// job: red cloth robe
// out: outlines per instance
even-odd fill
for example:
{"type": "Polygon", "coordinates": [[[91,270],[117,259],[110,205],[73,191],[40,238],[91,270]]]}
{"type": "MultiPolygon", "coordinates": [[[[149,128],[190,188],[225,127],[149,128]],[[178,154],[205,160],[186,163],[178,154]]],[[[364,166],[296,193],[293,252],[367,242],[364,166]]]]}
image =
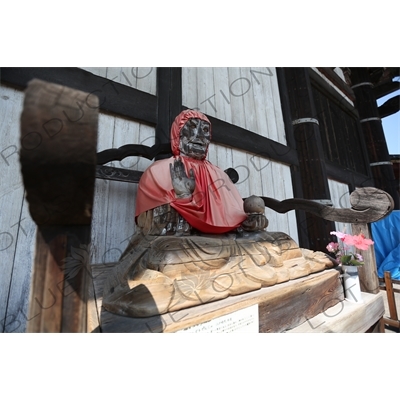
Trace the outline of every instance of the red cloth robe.
{"type": "Polygon", "coordinates": [[[226,174],[219,168],[213,165],[205,159],[198,160],[179,154],[180,131],[188,119],[196,118],[210,122],[205,115],[193,110],[185,110],[177,116],[171,128],[171,146],[174,157],[154,162],[143,174],[139,183],[136,205],[136,216],[148,210],[164,204],[169,204],[192,226],[201,232],[218,234],[228,232],[238,227],[247,217],[243,210],[243,201],[237,189],[226,174]],[[170,166],[179,156],[185,167],[187,177],[191,168],[194,172],[196,185],[191,197],[183,199],[177,199],[173,188],[170,173],[170,166]]]}

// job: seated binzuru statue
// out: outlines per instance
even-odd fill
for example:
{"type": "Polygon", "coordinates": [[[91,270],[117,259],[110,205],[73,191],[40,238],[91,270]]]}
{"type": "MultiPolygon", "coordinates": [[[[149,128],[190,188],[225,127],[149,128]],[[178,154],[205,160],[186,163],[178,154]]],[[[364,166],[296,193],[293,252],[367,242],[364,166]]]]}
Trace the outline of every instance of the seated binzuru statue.
{"type": "Polygon", "coordinates": [[[154,162],[144,173],[139,183],[136,208],[137,231],[117,264],[112,270],[105,283],[103,295],[103,307],[110,312],[133,317],[149,317],[226,298],[308,275],[333,266],[329,258],[323,253],[300,248],[287,234],[279,232],[266,232],[268,222],[264,214],[264,204],[261,198],[252,196],[244,201],[226,173],[205,159],[211,139],[211,123],[205,115],[193,110],[185,110],[177,116],[171,128],[171,146],[173,154],[171,158],[154,162]]]}

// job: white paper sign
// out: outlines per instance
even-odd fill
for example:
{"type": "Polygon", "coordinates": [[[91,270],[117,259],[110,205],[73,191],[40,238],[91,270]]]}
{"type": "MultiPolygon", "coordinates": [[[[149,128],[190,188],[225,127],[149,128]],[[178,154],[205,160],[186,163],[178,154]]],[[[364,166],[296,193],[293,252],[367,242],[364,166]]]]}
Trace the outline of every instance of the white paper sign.
{"type": "Polygon", "coordinates": [[[259,315],[258,304],[254,305],[214,319],[204,323],[192,326],[176,332],[177,333],[259,333],[259,315]]]}

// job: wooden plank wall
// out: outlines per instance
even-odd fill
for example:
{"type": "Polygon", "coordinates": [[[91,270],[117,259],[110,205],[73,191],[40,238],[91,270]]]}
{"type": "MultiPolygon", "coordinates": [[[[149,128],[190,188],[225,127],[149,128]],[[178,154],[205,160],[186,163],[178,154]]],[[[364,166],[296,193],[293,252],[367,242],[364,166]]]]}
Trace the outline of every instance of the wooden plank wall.
{"type": "Polygon", "coordinates": [[[113,81],[151,94],[156,95],[156,67],[83,67],[81,68],[95,75],[108,78],[113,81]]]}
{"type": "MultiPolygon", "coordinates": [[[[286,145],[285,132],[275,68],[267,68],[254,67],[250,68],[182,68],[182,98],[184,106],[196,109],[229,123],[234,124],[275,141],[286,145]]],[[[209,161],[223,169],[231,167],[236,169],[240,176],[240,181],[236,184],[242,197],[247,197],[252,194],[260,195],[282,200],[293,197],[293,193],[290,166],[242,151],[224,146],[211,144],[209,151],[209,161]]],[[[279,214],[267,209],[265,214],[269,220],[268,231],[282,231],[287,233],[297,242],[298,236],[295,211],[284,214],[279,214]]]]}
{"type": "MultiPolygon", "coordinates": [[[[98,264],[116,262],[126,247],[130,238],[135,232],[134,216],[137,185],[123,182],[101,180],[96,180],[92,228],[91,264],[98,264]]],[[[155,128],[144,124],[100,112],[99,122],[98,151],[119,147],[126,144],[143,144],[151,147],[155,142],[155,128]]],[[[146,92],[155,95],[156,91],[156,68],[132,67],[84,67],[84,69],[94,74],[146,92]]],[[[112,162],[105,165],[123,168],[144,171],[152,161],[138,157],[129,157],[120,162],[112,162]]]]}
{"type": "MultiPolygon", "coordinates": [[[[129,239],[135,232],[134,218],[137,184],[96,179],[92,227],[92,241],[91,264],[98,264],[116,262],[127,246],[129,239]]],[[[117,148],[125,144],[140,143],[151,147],[155,141],[155,128],[129,120],[100,113],[99,121],[98,151],[113,148],[117,148]]],[[[123,168],[143,171],[152,163],[148,159],[137,157],[129,157],[121,161],[112,162],[107,165],[123,168]]]]}
{"type": "MultiPolygon", "coordinates": [[[[333,207],[338,208],[351,208],[350,201],[350,197],[349,188],[348,184],[343,183],[332,179],[328,179],[328,181],[333,207]]],[[[351,228],[350,224],[335,222],[336,230],[339,231],[349,233],[351,234],[351,228]]]]}
{"type": "Polygon", "coordinates": [[[183,105],[190,108],[195,108],[207,114],[227,122],[241,127],[278,142],[286,145],[285,133],[275,68],[252,67],[248,68],[182,68],[182,95],[183,105]]]}
{"type": "Polygon", "coordinates": [[[1,172],[0,185],[0,314],[0,332],[24,332],[26,326],[32,263],[36,233],[36,226],[30,216],[27,203],[25,199],[18,153],[20,146],[19,140],[20,124],[19,120],[23,102],[23,92],[14,89],[6,86],[0,86],[0,168],[1,172]]]}

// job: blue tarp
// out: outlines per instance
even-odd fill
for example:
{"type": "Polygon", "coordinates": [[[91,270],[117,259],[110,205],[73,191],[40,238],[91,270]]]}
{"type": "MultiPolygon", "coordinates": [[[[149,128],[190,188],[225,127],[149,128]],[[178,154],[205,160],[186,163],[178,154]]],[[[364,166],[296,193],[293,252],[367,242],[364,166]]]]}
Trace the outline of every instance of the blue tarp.
{"type": "Polygon", "coordinates": [[[378,272],[378,276],[382,278],[385,271],[390,271],[392,279],[400,279],[400,211],[396,210],[384,219],[371,224],[371,231],[374,242],[375,242],[374,246],[378,272]]]}

